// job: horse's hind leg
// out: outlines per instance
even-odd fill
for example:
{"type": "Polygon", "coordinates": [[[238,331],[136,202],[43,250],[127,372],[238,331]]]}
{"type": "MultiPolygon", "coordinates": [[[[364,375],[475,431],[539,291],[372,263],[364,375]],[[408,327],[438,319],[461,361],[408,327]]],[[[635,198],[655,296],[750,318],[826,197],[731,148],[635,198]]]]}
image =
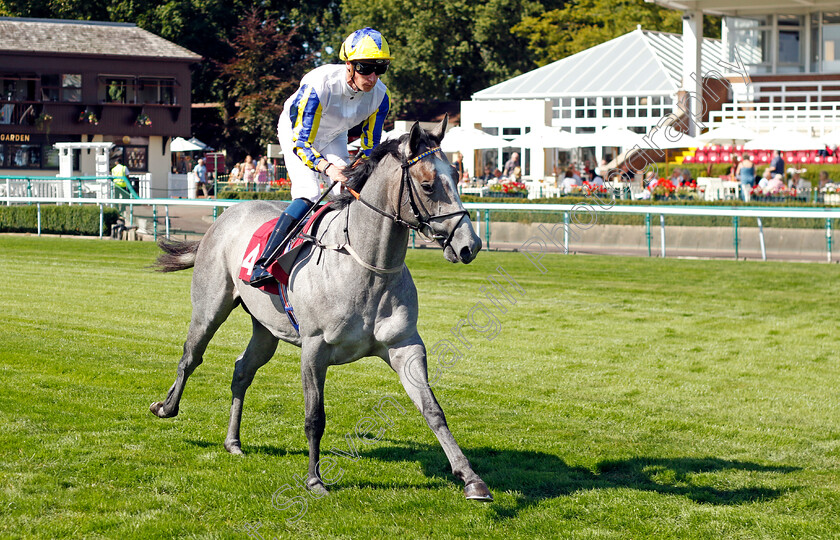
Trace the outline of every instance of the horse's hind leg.
{"type": "Polygon", "coordinates": [[[232,401],[228,431],[224,445],[231,454],[241,455],[240,428],[243,403],[246,391],[251,384],[257,370],[269,361],[275,352],[278,344],[278,339],[271,334],[262,324],[252,317],[253,334],[246,349],[236,361],[231,387],[232,393],[232,401]]]}
{"type": "Polygon", "coordinates": [[[192,294],[193,311],[187,338],[183,347],[183,354],[178,365],[176,379],[163,402],[153,402],[150,407],[151,412],[161,418],[168,418],[176,416],[179,411],[179,404],[187,379],[203,360],[203,355],[212,337],[234,308],[236,304],[232,293],[233,287],[232,283],[225,284],[203,283],[200,290],[196,290],[195,277],[192,294]]]}
{"type": "Polygon", "coordinates": [[[390,348],[387,360],[389,364],[397,373],[404,388],[415,405],[420,411],[439,441],[450,463],[454,475],[463,481],[465,485],[464,491],[467,498],[484,501],[493,501],[492,496],[487,486],[473,470],[469,462],[458,445],[448,427],[444,413],[437,401],[428,382],[425,346],[418,335],[404,342],[390,348]]]}

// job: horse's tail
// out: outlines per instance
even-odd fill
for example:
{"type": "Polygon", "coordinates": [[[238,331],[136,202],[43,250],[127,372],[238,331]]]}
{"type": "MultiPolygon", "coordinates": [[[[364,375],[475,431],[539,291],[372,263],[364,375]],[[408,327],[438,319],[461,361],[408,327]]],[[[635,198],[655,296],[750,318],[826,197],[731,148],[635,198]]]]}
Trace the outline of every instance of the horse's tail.
{"type": "Polygon", "coordinates": [[[158,257],[154,265],[155,269],[160,272],[172,272],[187,269],[194,266],[196,255],[200,241],[183,241],[162,239],[158,242],[158,246],[164,251],[158,257]]]}

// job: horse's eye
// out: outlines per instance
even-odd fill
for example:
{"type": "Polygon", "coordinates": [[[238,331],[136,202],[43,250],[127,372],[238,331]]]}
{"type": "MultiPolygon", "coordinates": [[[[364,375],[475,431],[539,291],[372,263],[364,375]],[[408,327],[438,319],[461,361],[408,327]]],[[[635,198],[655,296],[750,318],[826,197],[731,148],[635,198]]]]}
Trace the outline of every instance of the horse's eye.
{"type": "Polygon", "coordinates": [[[420,183],[420,185],[424,192],[431,194],[434,190],[434,183],[420,183]]]}

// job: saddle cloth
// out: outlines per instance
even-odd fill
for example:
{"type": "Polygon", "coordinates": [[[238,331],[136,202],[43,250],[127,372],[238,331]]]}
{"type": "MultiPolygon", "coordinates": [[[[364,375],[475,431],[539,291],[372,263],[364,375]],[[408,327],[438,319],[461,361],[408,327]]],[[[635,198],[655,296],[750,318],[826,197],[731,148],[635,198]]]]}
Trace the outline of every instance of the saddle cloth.
{"type": "MultiPolygon", "coordinates": [[[[302,234],[311,234],[319,221],[330,209],[330,202],[320,207],[307,221],[300,233],[286,247],[282,256],[277,258],[267,269],[284,287],[288,285],[289,275],[291,264],[280,264],[289,261],[287,254],[294,252],[293,258],[307,240],[302,238],[302,234]]],[[[245,281],[249,281],[256,261],[260,256],[279,218],[279,217],[262,224],[252,236],[245,251],[239,273],[239,278],[245,281]]],[[[279,283],[270,283],[261,287],[259,289],[272,294],[279,294],[279,283]]]]}

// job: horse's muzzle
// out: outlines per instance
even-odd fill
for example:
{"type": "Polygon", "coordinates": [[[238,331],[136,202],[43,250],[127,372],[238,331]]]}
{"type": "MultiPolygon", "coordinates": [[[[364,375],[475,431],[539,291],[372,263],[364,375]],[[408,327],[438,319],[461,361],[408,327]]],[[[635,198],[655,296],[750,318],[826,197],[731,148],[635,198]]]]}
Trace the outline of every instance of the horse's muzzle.
{"type": "Polygon", "coordinates": [[[480,238],[475,233],[472,223],[468,217],[464,217],[459,222],[452,237],[451,241],[444,249],[444,257],[449,261],[455,263],[459,262],[467,264],[473,261],[482,247],[482,243],[480,238]]]}

